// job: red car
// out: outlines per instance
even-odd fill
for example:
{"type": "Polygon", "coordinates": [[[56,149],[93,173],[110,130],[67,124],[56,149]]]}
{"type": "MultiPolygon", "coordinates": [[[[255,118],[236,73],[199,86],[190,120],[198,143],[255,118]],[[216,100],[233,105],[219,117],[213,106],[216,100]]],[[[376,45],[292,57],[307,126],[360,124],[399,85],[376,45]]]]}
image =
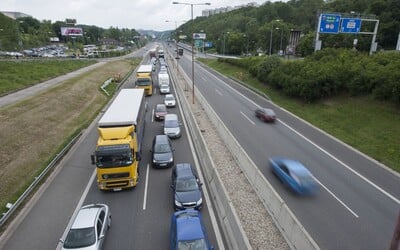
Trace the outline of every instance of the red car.
{"type": "Polygon", "coordinates": [[[164,120],[165,116],[167,113],[167,109],[165,104],[157,104],[154,111],[154,116],[156,120],[164,120]]]}
{"type": "Polygon", "coordinates": [[[271,109],[265,108],[257,108],[255,111],[255,116],[261,120],[265,122],[275,122],[276,118],[275,112],[271,109]]]}

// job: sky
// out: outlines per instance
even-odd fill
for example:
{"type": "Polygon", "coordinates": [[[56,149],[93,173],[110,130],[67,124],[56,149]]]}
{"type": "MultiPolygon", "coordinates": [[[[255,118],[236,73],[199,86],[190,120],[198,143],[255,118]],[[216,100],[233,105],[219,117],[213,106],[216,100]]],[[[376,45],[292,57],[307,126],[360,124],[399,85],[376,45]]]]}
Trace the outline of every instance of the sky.
{"type": "MultiPolygon", "coordinates": [[[[193,12],[194,18],[201,15],[203,9],[212,9],[229,6],[233,7],[246,4],[251,2],[255,2],[260,5],[268,0],[181,0],[104,0],[66,0],[62,1],[52,0],[0,0],[0,11],[9,11],[20,12],[27,14],[40,21],[49,20],[53,23],[57,21],[64,21],[68,18],[76,19],[77,24],[93,25],[104,28],[125,28],[138,30],[142,29],[160,31],[171,30],[187,21],[191,19],[191,5],[172,4],[173,1],[177,1],[183,3],[193,4],[193,12]],[[212,5],[195,5],[208,2],[212,5]]],[[[269,0],[273,2],[277,0],[269,0]]]]}

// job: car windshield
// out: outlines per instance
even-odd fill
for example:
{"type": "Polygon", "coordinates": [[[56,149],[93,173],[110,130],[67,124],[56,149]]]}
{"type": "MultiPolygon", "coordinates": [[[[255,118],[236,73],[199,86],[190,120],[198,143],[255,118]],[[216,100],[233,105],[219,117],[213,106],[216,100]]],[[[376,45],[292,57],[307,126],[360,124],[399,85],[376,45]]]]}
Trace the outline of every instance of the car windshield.
{"type": "Polygon", "coordinates": [[[167,144],[156,144],[155,147],[154,152],[157,153],[166,153],[171,152],[170,146],[167,144]]]}
{"type": "Polygon", "coordinates": [[[68,249],[73,248],[81,248],[90,246],[94,244],[96,240],[95,233],[95,228],[93,227],[89,227],[91,228],[71,229],[69,232],[64,243],[63,247],[68,249]]]}
{"type": "Polygon", "coordinates": [[[174,99],[174,97],[172,96],[167,96],[166,95],[165,100],[169,101],[173,101],[174,99]]]}
{"type": "Polygon", "coordinates": [[[179,192],[185,192],[197,190],[199,189],[198,186],[197,182],[195,178],[180,178],[178,179],[177,180],[176,187],[176,191],[179,192]]]}
{"type": "Polygon", "coordinates": [[[297,174],[291,173],[292,178],[298,183],[302,185],[307,185],[315,182],[314,181],[314,180],[312,176],[307,174],[299,174],[301,175],[297,174]]]}
{"type": "Polygon", "coordinates": [[[198,240],[183,241],[179,241],[178,244],[178,249],[181,250],[207,250],[207,245],[205,240],[203,239],[196,239],[198,240]]]}
{"type": "Polygon", "coordinates": [[[263,111],[266,113],[265,114],[272,116],[273,116],[275,115],[274,111],[267,109],[263,111]]]}
{"type": "Polygon", "coordinates": [[[115,149],[111,146],[106,146],[102,147],[99,147],[97,151],[96,152],[96,163],[97,167],[103,168],[112,167],[127,166],[132,164],[133,160],[133,156],[132,151],[128,148],[130,147],[123,149],[115,149]]]}
{"type": "Polygon", "coordinates": [[[141,86],[146,86],[151,85],[151,81],[147,78],[138,78],[136,82],[136,85],[141,86]]]}
{"type": "Polygon", "coordinates": [[[179,127],[179,124],[177,120],[165,120],[165,124],[164,127],[167,128],[174,128],[179,127]]]}

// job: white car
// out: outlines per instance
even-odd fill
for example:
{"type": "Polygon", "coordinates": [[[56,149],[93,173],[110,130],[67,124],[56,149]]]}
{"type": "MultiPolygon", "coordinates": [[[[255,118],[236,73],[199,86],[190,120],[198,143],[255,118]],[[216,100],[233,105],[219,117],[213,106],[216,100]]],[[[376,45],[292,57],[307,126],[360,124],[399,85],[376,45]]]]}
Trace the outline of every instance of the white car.
{"type": "Polygon", "coordinates": [[[160,87],[160,93],[163,94],[169,94],[170,92],[170,86],[167,84],[161,84],[160,87]]]}
{"type": "Polygon", "coordinates": [[[176,105],[176,100],[173,94],[166,94],[164,98],[164,103],[166,106],[167,107],[175,107],[176,105]]]}
{"type": "Polygon", "coordinates": [[[106,234],[111,225],[111,214],[107,205],[103,204],[90,204],[82,207],[79,211],[71,227],[69,230],[65,240],[61,239],[60,241],[62,244],[62,249],[102,249],[102,248],[106,234]]]}

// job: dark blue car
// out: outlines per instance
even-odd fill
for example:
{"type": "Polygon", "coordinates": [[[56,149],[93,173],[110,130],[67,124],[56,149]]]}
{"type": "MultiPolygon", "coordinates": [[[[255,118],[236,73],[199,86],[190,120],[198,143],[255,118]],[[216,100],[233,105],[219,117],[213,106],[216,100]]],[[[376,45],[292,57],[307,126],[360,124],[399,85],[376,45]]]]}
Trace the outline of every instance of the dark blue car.
{"type": "Polygon", "coordinates": [[[299,161],[286,158],[278,157],[274,157],[269,159],[270,164],[273,172],[283,183],[289,187],[296,193],[302,195],[310,195],[315,194],[318,190],[318,185],[315,179],[309,170],[301,163],[299,161]]]}
{"type": "Polygon", "coordinates": [[[190,250],[194,249],[199,250],[207,250],[214,249],[210,244],[200,212],[197,210],[189,209],[184,210],[180,211],[174,213],[171,218],[170,233],[170,250],[190,250]]]}

